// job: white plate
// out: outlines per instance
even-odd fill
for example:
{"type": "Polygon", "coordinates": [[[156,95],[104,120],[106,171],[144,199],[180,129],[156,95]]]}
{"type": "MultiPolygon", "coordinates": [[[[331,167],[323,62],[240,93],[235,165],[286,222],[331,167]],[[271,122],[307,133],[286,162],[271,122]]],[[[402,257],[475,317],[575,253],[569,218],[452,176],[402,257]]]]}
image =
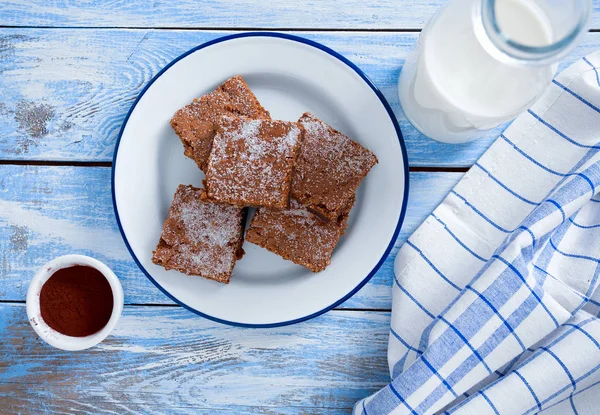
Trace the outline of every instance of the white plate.
{"type": "Polygon", "coordinates": [[[194,312],[216,321],[236,325],[261,327],[291,324],[319,315],[346,300],[365,284],[383,263],[394,243],[405,213],[408,188],[408,163],[401,133],[390,107],[378,90],[357,67],[337,53],[315,42],[285,34],[260,32],[232,35],[206,43],[177,58],[154,77],[133,105],[125,121],[116,145],[113,166],[113,201],[119,227],[130,252],[146,276],[172,299],[194,312]],[[230,284],[225,285],[198,277],[191,277],[175,271],[167,271],[151,262],[152,253],[158,241],[174,192],[180,183],[201,186],[203,174],[192,161],[184,156],[182,144],[168,123],[176,110],[213,89],[228,78],[240,73],[274,119],[295,120],[307,110],[373,151],[380,160],[359,188],[356,205],[351,213],[349,228],[334,252],[331,265],[323,272],[315,274],[250,243],[243,244],[247,254],[236,265],[230,284]]]}

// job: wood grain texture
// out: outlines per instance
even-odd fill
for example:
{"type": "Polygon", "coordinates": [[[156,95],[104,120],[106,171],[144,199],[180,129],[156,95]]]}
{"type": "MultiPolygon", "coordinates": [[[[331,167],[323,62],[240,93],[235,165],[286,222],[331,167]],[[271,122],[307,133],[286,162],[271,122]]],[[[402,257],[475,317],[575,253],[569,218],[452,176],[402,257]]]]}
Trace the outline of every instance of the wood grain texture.
{"type": "MultiPolygon", "coordinates": [[[[119,129],[133,101],[144,86],[158,71],[174,58],[191,48],[230,32],[162,30],[150,31],[140,30],[18,29],[0,29],[0,159],[11,160],[100,161],[110,161],[119,129]]],[[[395,33],[319,33],[301,32],[302,36],[318,41],[341,53],[359,66],[381,90],[391,105],[400,123],[407,145],[410,163],[414,166],[471,166],[500,132],[492,131],[476,142],[459,145],[442,144],[423,137],[407,121],[401,111],[397,94],[397,80],[403,61],[416,39],[417,34],[395,33]]],[[[588,33],[582,45],[563,62],[562,67],[597,48],[600,43],[600,33],[588,33]]]]}
{"type": "Polygon", "coordinates": [[[308,322],[278,329],[241,329],[218,324],[199,318],[179,307],[146,307],[126,306],[120,321],[110,337],[92,349],[75,353],[56,350],[42,342],[28,324],[24,305],[0,304],[0,405],[3,413],[38,414],[48,413],[77,414],[107,413],[122,414],[184,413],[287,414],[348,414],[355,402],[384,386],[388,379],[386,355],[388,336],[389,313],[356,311],[333,311],[308,322]]]}
{"type": "MultiPolygon", "coordinates": [[[[29,282],[36,270],[53,257],[69,253],[87,254],[107,263],[119,277],[124,287],[126,304],[171,304],[170,300],[148,281],[134,263],[121,239],[113,213],[110,188],[110,169],[98,167],[58,167],[1,165],[0,173],[0,300],[24,300],[29,282]]],[[[399,246],[446,194],[463,174],[457,173],[412,173],[409,206],[402,232],[392,253],[375,277],[358,293],[344,304],[345,308],[388,309],[391,304],[390,296],[393,268],[393,258],[399,246]]]]}
{"type": "MultiPolygon", "coordinates": [[[[446,1],[442,0],[375,0],[371,1],[351,0],[326,1],[306,0],[257,1],[253,0],[180,0],[176,1],[160,0],[130,0],[124,1],[98,0],[85,2],[64,0],[4,0],[0,12],[0,25],[23,26],[70,27],[154,27],[207,28],[259,28],[360,29],[420,29],[429,18],[446,1]]],[[[600,27],[600,17],[595,13],[592,27],[600,27]]],[[[600,10],[600,1],[594,0],[595,11],[600,10]]]]}

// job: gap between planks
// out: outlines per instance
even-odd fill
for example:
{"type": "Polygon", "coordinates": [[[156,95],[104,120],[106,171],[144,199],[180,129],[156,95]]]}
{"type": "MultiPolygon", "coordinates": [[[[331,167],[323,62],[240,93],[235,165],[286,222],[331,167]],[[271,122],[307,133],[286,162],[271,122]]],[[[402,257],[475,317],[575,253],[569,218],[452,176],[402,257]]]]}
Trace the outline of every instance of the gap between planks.
{"type": "Polygon", "coordinates": [[[0,160],[0,165],[18,165],[29,166],[27,165],[36,166],[52,166],[75,167],[112,167],[112,162],[104,162],[82,161],[53,161],[31,160],[0,160]]]}
{"type": "MultiPolygon", "coordinates": [[[[74,167],[104,167],[111,168],[113,164],[112,162],[72,161],[54,161],[32,160],[0,160],[0,165],[38,166],[51,166],[74,167]]],[[[470,167],[466,166],[455,167],[433,166],[430,167],[426,166],[416,166],[408,168],[410,172],[452,172],[463,173],[468,171],[470,167]]]]}
{"type": "MultiPolygon", "coordinates": [[[[347,311],[356,312],[391,312],[391,309],[385,308],[334,308],[328,311],[336,311],[349,312],[347,311]]],[[[178,304],[168,303],[160,304],[162,303],[125,303],[124,306],[127,307],[164,307],[175,308],[182,307],[178,304]]],[[[0,300],[0,305],[5,304],[26,304],[26,300],[0,300]]]]}
{"type": "Polygon", "coordinates": [[[237,31],[242,32],[246,31],[267,32],[273,31],[284,32],[354,32],[358,33],[363,32],[395,32],[418,33],[422,30],[418,28],[383,28],[379,29],[373,28],[322,28],[298,27],[294,28],[286,27],[275,27],[271,28],[257,27],[201,27],[151,26],[38,26],[0,25],[0,29],[49,29],[53,30],[72,29],[78,30],[82,29],[89,30],[163,30],[194,31],[204,31],[227,32],[237,31]]]}
{"type": "MultiPolygon", "coordinates": [[[[83,29],[90,30],[155,30],[201,31],[230,32],[234,31],[244,32],[248,31],[263,32],[270,32],[274,31],[281,32],[348,32],[354,33],[367,32],[390,33],[419,33],[423,30],[419,28],[321,28],[299,27],[294,28],[286,27],[275,27],[271,28],[257,27],[202,27],[150,26],[54,26],[0,25],[0,29],[42,29],[57,30],[68,29],[79,30],[83,29]]],[[[593,28],[587,31],[591,33],[599,33],[600,29],[593,28]]]]}

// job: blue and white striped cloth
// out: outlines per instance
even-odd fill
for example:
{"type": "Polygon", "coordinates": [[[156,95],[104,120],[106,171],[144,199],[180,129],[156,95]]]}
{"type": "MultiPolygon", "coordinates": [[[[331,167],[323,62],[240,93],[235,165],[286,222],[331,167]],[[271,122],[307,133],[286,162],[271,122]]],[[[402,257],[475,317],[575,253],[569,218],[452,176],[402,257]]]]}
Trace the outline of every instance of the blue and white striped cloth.
{"type": "Polygon", "coordinates": [[[516,119],[402,247],[395,262],[395,281],[388,357],[393,381],[380,391],[356,404],[354,414],[472,414],[600,414],[600,225],[600,55],[599,51],[576,63],[559,75],[544,96],[528,111],[516,119]]]}

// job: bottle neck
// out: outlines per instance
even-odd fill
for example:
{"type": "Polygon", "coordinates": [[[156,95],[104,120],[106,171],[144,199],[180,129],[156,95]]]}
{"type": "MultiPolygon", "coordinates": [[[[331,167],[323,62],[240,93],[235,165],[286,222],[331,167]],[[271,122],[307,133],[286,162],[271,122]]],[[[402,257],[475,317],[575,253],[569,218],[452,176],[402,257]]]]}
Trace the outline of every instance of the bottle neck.
{"type": "MultiPolygon", "coordinates": [[[[574,0],[570,2],[575,11],[571,16],[570,27],[566,31],[564,27],[559,27],[550,19],[545,16],[541,8],[537,8],[534,3],[529,0],[478,0],[473,11],[473,17],[476,33],[483,46],[498,59],[517,65],[549,65],[555,63],[570,52],[576,46],[587,31],[591,18],[592,0],[574,0]],[[526,13],[519,12],[519,16],[530,15],[535,24],[521,24],[521,29],[525,26],[530,28],[539,25],[539,29],[547,32],[547,38],[542,42],[528,44],[523,39],[508,31],[503,23],[510,22],[515,20],[502,11],[511,6],[515,13],[517,4],[528,9],[526,13]]],[[[564,21],[559,24],[565,25],[564,21]]]]}

